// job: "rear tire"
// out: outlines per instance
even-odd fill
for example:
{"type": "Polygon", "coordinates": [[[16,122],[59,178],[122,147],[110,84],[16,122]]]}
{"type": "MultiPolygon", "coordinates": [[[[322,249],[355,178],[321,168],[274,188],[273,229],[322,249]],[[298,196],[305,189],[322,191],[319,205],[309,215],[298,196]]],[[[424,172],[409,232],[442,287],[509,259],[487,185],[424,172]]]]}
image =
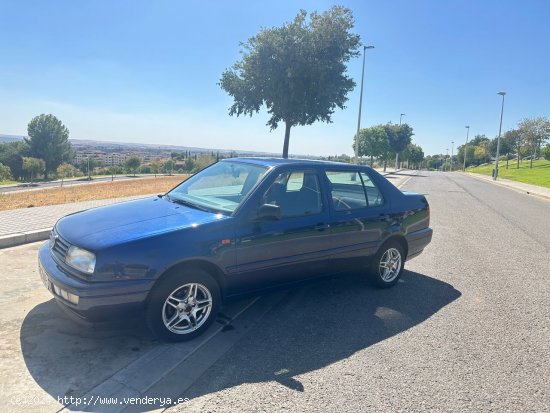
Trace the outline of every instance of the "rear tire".
{"type": "Polygon", "coordinates": [[[221,303],[220,287],[211,275],[200,269],[191,269],[182,273],[172,273],[161,279],[159,284],[154,287],[148,299],[146,309],[146,321],[151,331],[162,341],[174,342],[191,340],[206,331],[210,325],[215,319],[221,303]]]}
{"type": "Polygon", "coordinates": [[[404,269],[405,259],[404,250],[400,243],[391,239],[385,243],[374,256],[370,265],[369,272],[369,279],[372,284],[379,288],[389,288],[395,285],[398,281],[402,274],[404,269]]]}

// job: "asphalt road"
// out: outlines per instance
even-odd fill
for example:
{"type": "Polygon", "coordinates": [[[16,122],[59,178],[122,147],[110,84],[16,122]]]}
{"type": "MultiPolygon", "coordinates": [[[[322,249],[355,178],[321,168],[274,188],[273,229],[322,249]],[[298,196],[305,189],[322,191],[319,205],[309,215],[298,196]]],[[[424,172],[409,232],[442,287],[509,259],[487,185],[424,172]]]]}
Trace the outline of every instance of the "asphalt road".
{"type": "MultiPolygon", "coordinates": [[[[220,412],[399,411],[550,411],[550,267],[550,202],[459,174],[424,173],[389,177],[395,184],[406,182],[403,189],[424,193],[430,201],[434,240],[422,255],[408,263],[404,278],[394,289],[381,291],[371,288],[359,275],[328,279],[283,292],[281,298],[252,324],[247,316],[193,352],[187,362],[150,390],[146,395],[191,399],[187,402],[169,409],[169,413],[205,411],[220,412]]],[[[74,324],[60,311],[42,285],[36,271],[36,244],[0,250],[0,304],[0,398],[10,411],[57,412],[64,407],[55,397],[69,395],[81,396],[105,380],[116,378],[119,370],[152,352],[164,350],[140,324],[93,328],[74,324]]],[[[158,404],[129,407],[127,411],[162,411],[158,404]]],[[[118,411],[103,405],[89,411],[118,411]]],[[[152,372],[144,368],[140,375],[147,379],[152,372]]]]}
{"type": "Polygon", "coordinates": [[[327,280],[293,290],[253,330],[207,370],[196,383],[181,393],[191,401],[172,408],[170,412],[226,411],[237,412],[282,411],[302,412],[319,411],[499,411],[550,411],[550,403],[550,203],[462,175],[423,172],[407,181],[405,189],[427,194],[431,207],[434,239],[424,254],[408,263],[403,281],[389,291],[373,290],[357,277],[327,280]]]}

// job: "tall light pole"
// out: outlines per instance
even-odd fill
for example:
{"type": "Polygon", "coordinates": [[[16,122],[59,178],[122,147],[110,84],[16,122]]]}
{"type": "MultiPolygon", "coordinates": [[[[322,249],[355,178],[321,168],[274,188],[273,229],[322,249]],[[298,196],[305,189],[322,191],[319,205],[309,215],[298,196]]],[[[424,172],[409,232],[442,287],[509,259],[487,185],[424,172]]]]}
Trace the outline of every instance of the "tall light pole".
{"type": "Polygon", "coordinates": [[[365,64],[366,50],[375,48],[371,45],[367,46],[364,46],[363,60],[362,69],[360,96],[359,109],[357,127],[357,131],[355,139],[355,164],[359,163],[358,162],[359,150],[359,138],[361,118],[363,91],[364,78],[365,64]]]}
{"type": "Polygon", "coordinates": [[[451,142],[452,146],[451,152],[450,165],[450,169],[452,173],[453,170],[453,164],[454,148],[454,141],[451,142]]]}
{"type": "Polygon", "coordinates": [[[497,142],[497,147],[495,163],[495,168],[493,176],[493,180],[497,180],[498,172],[499,150],[500,152],[500,143],[502,124],[503,115],[504,99],[506,92],[500,92],[496,93],[502,96],[501,112],[500,121],[499,132],[497,142]]]}
{"type": "Polygon", "coordinates": [[[465,126],[465,127],[467,130],[466,142],[464,148],[464,154],[463,171],[465,171],[466,165],[467,147],[469,134],[470,126],[465,126]]]}
{"type": "MultiPolygon", "coordinates": [[[[398,167],[398,153],[396,153],[395,168],[396,171],[398,167]]],[[[400,117],[399,125],[401,128],[402,122],[402,117],[406,114],[402,113],[401,112],[400,117]]]]}

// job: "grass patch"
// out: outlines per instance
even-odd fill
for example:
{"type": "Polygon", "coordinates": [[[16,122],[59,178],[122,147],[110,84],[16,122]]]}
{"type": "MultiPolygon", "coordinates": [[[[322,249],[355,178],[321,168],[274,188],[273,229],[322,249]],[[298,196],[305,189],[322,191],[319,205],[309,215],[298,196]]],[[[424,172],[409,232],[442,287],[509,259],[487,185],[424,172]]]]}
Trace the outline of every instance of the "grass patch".
{"type": "Polygon", "coordinates": [[[16,184],[18,183],[17,181],[13,181],[9,180],[5,181],[0,180],[0,185],[16,184]]]}
{"type": "Polygon", "coordinates": [[[85,201],[151,194],[156,193],[164,193],[186,179],[189,175],[180,175],[175,176],[152,178],[139,178],[120,181],[106,182],[102,182],[91,184],[75,185],[35,190],[30,190],[22,192],[0,194],[0,211],[21,208],[63,204],[68,203],[85,201]]]}
{"type": "MultiPolygon", "coordinates": [[[[533,161],[533,168],[529,167],[529,161],[524,161],[520,163],[519,169],[517,169],[516,160],[509,160],[509,169],[506,169],[506,161],[499,161],[499,178],[507,179],[516,181],[550,188],[550,161],[542,160],[533,161]]],[[[488,164],[482,166],[466,168],[466,171],[491,176],[495,164],[488,164]]]]}

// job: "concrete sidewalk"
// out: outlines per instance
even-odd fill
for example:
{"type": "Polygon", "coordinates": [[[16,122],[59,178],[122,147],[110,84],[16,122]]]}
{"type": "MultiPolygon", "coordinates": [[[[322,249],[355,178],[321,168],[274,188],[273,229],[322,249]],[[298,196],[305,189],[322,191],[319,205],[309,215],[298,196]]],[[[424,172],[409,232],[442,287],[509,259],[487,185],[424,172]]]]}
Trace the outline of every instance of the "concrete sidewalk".
{"type": "Polygon", "coordinates": [[[550,188],[528,184],[520,182],[499,178],[495,181],[489,176],[473,173],[465,173],[469,176],[481,180],[502,186],[521,192],[526,194],[533,195],[544,198],[550,200],[550,188]]]}

